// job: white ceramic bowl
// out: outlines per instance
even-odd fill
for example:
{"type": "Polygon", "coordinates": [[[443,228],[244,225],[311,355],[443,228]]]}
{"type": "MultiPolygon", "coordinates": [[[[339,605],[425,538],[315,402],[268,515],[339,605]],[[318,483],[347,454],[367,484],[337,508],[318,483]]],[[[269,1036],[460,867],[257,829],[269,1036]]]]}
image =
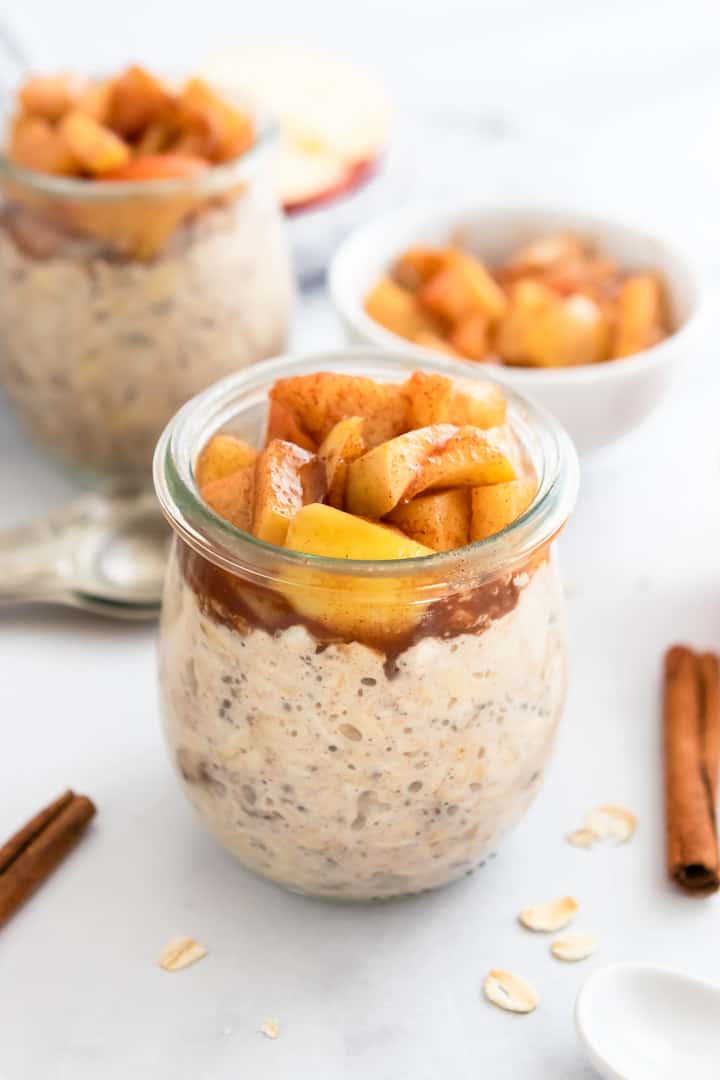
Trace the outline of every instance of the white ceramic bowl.
{"type": "Polygon", "coordinates": [[[524,368],[459,361],[465,374],[475,371],[479,377],[489,373],[549,409],[568,430],[581,454],[591,452],[620,438],[646,419],[665,395],[681,363],[688,356],[691,334],[697,323],[700,295],[699,278],[688,260],[665,241],[638,228],[588,214],[541,208],[509,208],[468,205],[451,208],[410,207],[375,221],[353,233],[338,250],[329,269],[329,286],[332,298],[351,341],[415,353],[420,364],[427,351],[386,330],[364,312],[363,297],[399,254],[409,247],[421,245],[442,246],[453,240],[492,263],[500,263],[521,245],[550,231],[573,231],[589,239],[601,253],[615,259],[623,269],[654,269],[662,275],[667,287],[675,332],[653,348],[623,359],[568,368],[524,368]]]}

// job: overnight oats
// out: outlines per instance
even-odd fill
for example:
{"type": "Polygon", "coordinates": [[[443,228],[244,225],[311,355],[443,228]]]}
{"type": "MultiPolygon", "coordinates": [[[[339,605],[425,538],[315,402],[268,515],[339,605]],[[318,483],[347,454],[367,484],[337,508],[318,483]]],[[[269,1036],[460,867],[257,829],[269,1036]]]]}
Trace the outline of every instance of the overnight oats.
{"type": "Polygon", "coordinates": [[[493,383],[456,378],[453,362],[431,361],[416,373],[401,359],[363,350],[296,361],[275,360],[225,380],[190,402],[168,426],[156,450],[155,479],[160,501],[176,535],[166,580],[160,643],[161,694],[167,743],[185,791],[208,828],[246,867],[292,889],[320,896],[358,900],[384,898],[431,889],[467,874],[494,851],[501,836],[519,820],[539,790],[565,699],[566,663],[562,595],[550,546],[573,506],[577,482],[575,451],[556,422],[493,383]]]}
{"type": "Polygon", "coordinates": [[[134,66],[112,80],[92,82],[68,76],[30,79],[19,91],[0,168],[0,383],[33,437],[82,478],[108,487],[135,487],[148,482],[153,449],[161,429],[187,399],[225,375],[283,350],[293,303],[293,283],[283,223],[272,189],[269,160],[275,135],[199,79],[190,79],[177,91],[140,68],[134,66]]]}

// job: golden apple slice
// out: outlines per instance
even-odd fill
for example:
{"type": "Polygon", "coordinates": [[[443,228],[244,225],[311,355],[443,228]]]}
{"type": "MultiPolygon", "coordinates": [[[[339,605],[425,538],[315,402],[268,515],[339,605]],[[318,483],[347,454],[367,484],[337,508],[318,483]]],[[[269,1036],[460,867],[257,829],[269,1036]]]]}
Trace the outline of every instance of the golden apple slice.
{"type": "Polygon", "coordinates": [[[519,517],[527,508],[534,498],[536,487],[535,480],[527,476],[511,482],[473,488],[471,494],[471,511],[470,536],[473,541],[480,540],[499,532],[519,517]]]}
{"type": "Polygon", "coordinates": [[[396,529],[380,523],[369,521],[321,503],[306,506],[296,513],[289,526],[284,547],[305,553],[343,559],[374,560],[403,559],[429,555],[434,553],[430,548],[415,541],[396,529]]]}
{"type": "Polygon", "coordinates": [[[247,466],[255,465],[258,452],[246,442],[228,434],[220,434],[211,438],[202,451],[195,467],[195,474],[197,482],[200,487],[229,475],[247,466]]]}
{"type": "Polygon", "coordinates": [[[304,431],[319,445],[339,420],[354,416],[365,418],[364,437],[368,446],[373,446],[407,429],[407,400],[401,388],[397,385],[377,383],[372,378],[328,372],[297,376],[277,381],[270,392],[270,398],[284,406],[304,431]]]}
{"type": "Polygon", "coordinates": [[[410,431],[380,444],[349,465],[345,495],[347,508],[351,513],[366,517],[381,518],[390,512],[403,498],[431,452],[443,446],[458,429],[449,424],[437,424],[410,431]]]}
{"type": "Polygon", "coordinates": [[[452,550],[466,545],[470,539],[470,501],[468,491],[463,487],[421,495],[396,507],[386,519],[397,526],[410,538],[437,551],[452,550]]]}
{"type": "Polygon", "coordinates": [[[435,315],[454,323],[472,314],[482,314],[493,322],[503,315],[507,306],[506,296],[489,271],[480,260],[464,252],[454,250],[449,252],[447,265],[427,281],[418,294],[420,300],[426,309],[435,315]]]}
{"type": "Polygon", "coordinates": [[[465,426],[455,429],[454,434],[443,444],[436,446],[422,464],[402,496],[403,500],[410,499],[424,491],[453,487],[495,484],[514,480],[516,476],[514,465],[504,451],[502,435],[497,437],[472,426],[465,426]]]}
{"type": "Polygon", "coordinates": [[[220,516],[224,518],[243,531],[250,533],[253,513],[255,478],[255,467],[250,465],[230,474],[209,481],[201,486],[201,495],[211,508],[220,516]]]}
{"type": "Polygon", "coordinates": [[[365,298],[365,311],[373,319],[390,332],[414,341],[418,334],[425,333],[439,334],[441,326],[438,320],[423,305],[416,294],[396,283],[392,278],[385,276],[379,280],[365,298]]]}
{"type": "Polygon", "coordinates": [[[318,450],[318,458],[325,464],[327,484],[327,503],[341,510],[343,506],[348,464],[361,456],[366,450],[363,435],[364,420],[360,417],[350,417],[338,422],[329,433],[318,450]]]}
{"type": "Polygon", "coordinates": [[[473,425],[484,429],[503,425],[506,415],[506,401],[502,390],[493,383],[467,378],[451,378],[447,376],[417,371],[402,385],[409,399],[409,410],[408,423],[412,429],[439,423],[450,423],[462,425],[473,425]]]}
{"type": "Polygon", "coordinates": [[[440,248],[412,248],[404,252],[395,262],[392,268],[392,279],[406,290],[415,291],[446,266],[448,261],[448,250],[440,248]]]}
{"type": "Polygon", "coordinates": [[[317,449],[317,445],[301,428],[292,412],[282,403],[271,398],[269,402],[268,421],[265,444],[267,445],[276,438],[295,443],[299,446],[312,452],[317,449]]]}
{"type": "Polygon", "coordinates": [[[665,336],[664,300],[660,283],[657,277],[651,274],[640,274],[630,277],[623,283],[617,303],[616,324],[612,349],[612,358],[620,358],[634,354],[655,344],[665,336]]]}
{"type": "Polygon", "coordinates": [[[588,296],[577,294],[564,298],[542,283],[525,279],[516,283],[511,292],[510,309],[498,328],[496,346],[504,361],[509,364],[546,367],[571,365],[597,362],[608,358],[610,347],[610,328],[607,316],[600,305],[588,296]]]}
{"type": "MultiPolygon", "coordinates": [[[[282,587],[289,601],[300,614],[345,638],[383,643],[409,631],[422,616],[427,605],[417,601],[416,582],[398,578],[373,579],[367,575],[360,577],[332,575],[305,568],[297,573],[297,583],[289,582],[282,587]]],[[[431,549],[415,542],[393,528],[367,521],[323,504],[313,504],[301,509],[290,524],[284,546],[310,554],[343,559],[404,559],[435,554],[431,549]]]]}
{"type": "Polygon", "coordinates": [[[313,454],[292,443],[275,438],[259,456],[255,468],[255,496],[252,520],[252,532],[256,537],[281,547],[284,543],[290,521],[304,504],[313,502],[322,497],[325,489],[325,468],[313,454]]]}
{"type": "Polygon", "coordinates": [[[489,324],[487,316],[481,312],[465,315],[454,326],[449,338],[451,346],[463,357],[478,362],[484,360],[490,351],[489,342],[489,324]]]}

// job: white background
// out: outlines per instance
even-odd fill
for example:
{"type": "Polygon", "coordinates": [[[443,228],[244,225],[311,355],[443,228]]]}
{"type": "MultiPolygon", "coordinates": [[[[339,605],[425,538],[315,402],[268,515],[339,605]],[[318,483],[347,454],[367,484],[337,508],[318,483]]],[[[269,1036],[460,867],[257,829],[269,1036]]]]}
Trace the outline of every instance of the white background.
{"type": "MultiPolygon", "coordinates": [[[[422,193],[546,199],[612,211],[675,234],[705,270],[710,300],[703,339],[669,401],[642,431],[584,469],[581,503],[560,544],[568,583],[573,686],[551,776],[533,811],[489,866],[462,884],[429,896],[373,908],[345,908],[299,899],[248,876],[205,837],[174,783],[161,743],[156,706],[153,629],[112,625],[69,613],[39,610],[0,617],[0,836],[6,835],[68,784],[93,796],[101,809],[91,834],[45,888],[0,934],[0,1077],[4,1080],[287,1080],[472,1080],[581,1080],[592,1075],[575,1040],[571,1015],[576,991],[592,968],[614,960],[648,960],[720,979],[719,900],[687,900],[664,881],[658,675],[664,647],[679,640],[719,649],[720,449],[718,350],[714,313],[719,278],[720,12],[715,0],[678,3],[569,0],[423,3],[266,0],[254,5],[206,0],[201,4],[11,0],[4,10],[38,66],[109,68],[131,58],[189,67],[222,44],[248,36],[293,38],[333,46],[377,69],[400,107],[397,140],[407,163],[405,196],[422,193]],[[528,935],[514,921],[520,907],[567,891],[582,902],[577,927],[595,934],[601,946],[593,960],[571,967],[550,959],[545,938],[528,935]],[[635,808],[641,825],[634,843],[619,849],[577,851],[562,842],[587,809],[609,800],[635,808]],[[518,970],[537,984],[542,1006],[529,1018],[502,1014],[481,999],[482,978],[494,965],[518,970]],[[176,976],[160,972],[155,961],[169,937],[193,934],[211,950],[206,961],[176,976]],[[282,1037],[271,1043],[256,1031],[266,1017],[278,1018],[282,1037]]],[[[11,524],[61,501],[70,489],[23,440],[6,411],[0,415],[0,524],[11,524]]],[[[339,330],[320,291],[303,298],[293,343],[300,349],[339,343],[339,330]]]]}

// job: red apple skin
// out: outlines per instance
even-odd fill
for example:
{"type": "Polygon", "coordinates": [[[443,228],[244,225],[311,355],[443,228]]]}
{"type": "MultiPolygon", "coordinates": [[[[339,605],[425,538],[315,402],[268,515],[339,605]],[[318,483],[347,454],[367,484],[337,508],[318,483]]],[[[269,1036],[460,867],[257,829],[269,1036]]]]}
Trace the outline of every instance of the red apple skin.
{"type": "Polygon", "coordinates": [[[347,195],[370,180],[378,171],[383,156],[379,154],[372,158],[355,162],[348,166],[347,170],[342,179],[330,187],[314,195],[296,202],[285,203],[283,207],[285,213],[290,216],[314,209],[334,201],[341,196],[347,195]]]}

